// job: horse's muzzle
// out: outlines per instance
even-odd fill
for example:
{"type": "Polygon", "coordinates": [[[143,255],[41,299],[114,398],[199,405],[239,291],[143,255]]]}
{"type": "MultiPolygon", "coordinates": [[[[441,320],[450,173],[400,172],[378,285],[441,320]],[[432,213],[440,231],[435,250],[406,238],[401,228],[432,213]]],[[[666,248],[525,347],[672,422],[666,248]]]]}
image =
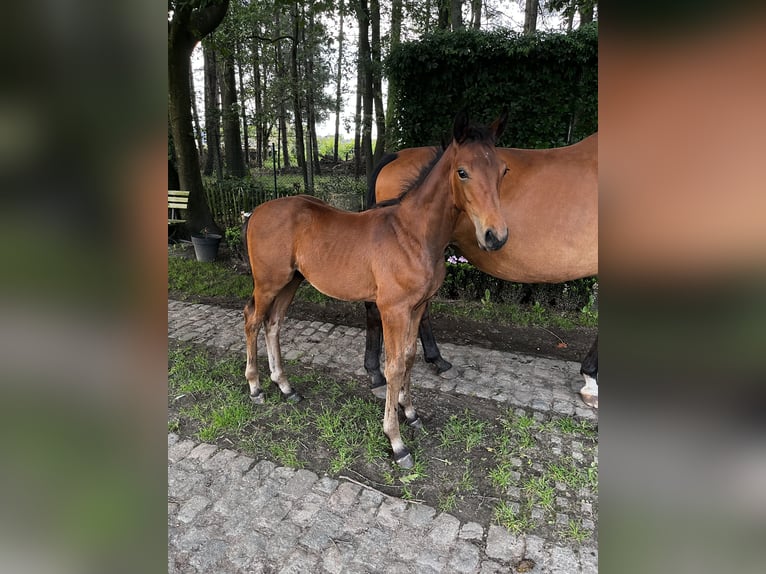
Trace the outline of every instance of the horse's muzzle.
{"type": "Polygon", "coordinates": [[[492,229],[488,229],[485,234],[483,246],[485,250],[490,251],[495,251],[501,248],[507,241],[509,233],[507,229],[502,237],[498,237],[492,229]]]}

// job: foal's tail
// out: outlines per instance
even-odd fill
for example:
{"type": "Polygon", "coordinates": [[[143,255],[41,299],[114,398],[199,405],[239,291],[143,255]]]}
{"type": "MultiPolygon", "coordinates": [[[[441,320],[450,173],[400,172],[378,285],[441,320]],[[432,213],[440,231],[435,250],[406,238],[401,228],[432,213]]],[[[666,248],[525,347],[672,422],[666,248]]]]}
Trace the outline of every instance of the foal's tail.
{"type": "Polygon", "coordinates": [[[245,258],[249,263],[249,257],[247,235],[247,230],[249,221],[253,211],[247,212],[241,211],[241,215],[240,213],[242,223],[241,232],[241,236],[243,243],[245,258]]]}

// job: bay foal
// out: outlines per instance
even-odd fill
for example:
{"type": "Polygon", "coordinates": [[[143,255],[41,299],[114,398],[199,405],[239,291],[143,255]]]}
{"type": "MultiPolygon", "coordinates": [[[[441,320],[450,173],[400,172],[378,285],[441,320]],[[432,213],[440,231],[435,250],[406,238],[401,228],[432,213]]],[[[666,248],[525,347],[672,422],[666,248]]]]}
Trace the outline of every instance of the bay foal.
{"type": "MultiPolygon", "coordinates": [[[[595,275],[598,271],[598,134],[594,134],[571,146],[548,149],[497,148],[496,153],[509,170],[499,189],[500,207],[509,228],[509,239],[502,249],[491,252],[478,249],[472,235],[471,222],[462,215],[458,217],[451,241],[470,262],[485,273],[504,280],[525,283],[558,283],[595,275]]],[[[439,151],[434,146],[405,149],[385,157],[376,168],[373,185],[368,194],[368,206],[396,196],[439,151]]],[[[373,392],[380,394],[386,382],[380,370],[381,337],[379,320],[373,305],[368,304],[365,366],[372,379],[373,392]]],[[[580,391],[583,401],[594,408],[598,407],[598,337],[582,363],[581,371],[585,384],[580,391]]],[[[426,361],[435,365],[439,373],[451,368],[451,364],[442,358],[433,334],[426,311],[419,329],[426,361]]]]}
{"type": "Polygon", "coordinates": [[[296,196],[272,200],[257,207],[245,223],[247,246],[254,284],[253,296],[244,308],[247,363],[245,374],[253,403],[264,402],[257,366],[256,343],[259,330],[263,324],[271,377],[287,400],[298,401],[301,397],[291,386],[283,370],[278,331],[299,284],[305,279],[321,292],[341,300],[375,302],[379,308],[386,350],[385,377],[389,381],[382,428],[390,441],[396,463],[408,469],[415,463],[400,434],[397,412],[400,404],[410,425],[420,427],[410,394],[410,375],[416,348],[418,326],[428,300],[436,293],[446,275],[444,253],[459,215],[464,214],[474,227],[473,239],[482,250],[497,250],[505,244],[509,231],[499,207],[498,190],[507,166],[497,158],[495,143],[505,124],[505,114],[488,127],[471,126],[462,112],[455,120],[452,141],[435,162],[419,186],[386,205],[360,213],[340,211],[312,197],[296,196]]]}

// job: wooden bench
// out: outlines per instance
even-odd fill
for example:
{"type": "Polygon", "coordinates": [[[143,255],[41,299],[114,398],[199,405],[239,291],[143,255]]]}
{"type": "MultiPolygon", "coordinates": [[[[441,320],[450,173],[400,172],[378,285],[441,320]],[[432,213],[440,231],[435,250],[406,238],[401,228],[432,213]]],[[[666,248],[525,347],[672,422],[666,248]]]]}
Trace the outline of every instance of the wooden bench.
{"type": "Polygon", "coordinates": [[[188,209],[189,191],[168,190],[168,208],[169,210],[168,225],[183,223],[185,223],[187,219],[181,219],[178,211],[188,209]]]}

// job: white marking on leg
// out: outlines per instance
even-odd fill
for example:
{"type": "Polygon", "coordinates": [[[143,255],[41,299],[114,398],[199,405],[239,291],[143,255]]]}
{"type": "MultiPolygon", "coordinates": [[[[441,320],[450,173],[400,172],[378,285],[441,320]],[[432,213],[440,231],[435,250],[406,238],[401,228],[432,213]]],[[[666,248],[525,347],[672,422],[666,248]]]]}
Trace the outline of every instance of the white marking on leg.
{"type": "Polygon", "coordinates": [[[587,404],[595,408],[598,408],[598,384],[595,378],[583,373],[583,377],[585,381],[585,385],[579,391],[584,401],[587,404]]]}

